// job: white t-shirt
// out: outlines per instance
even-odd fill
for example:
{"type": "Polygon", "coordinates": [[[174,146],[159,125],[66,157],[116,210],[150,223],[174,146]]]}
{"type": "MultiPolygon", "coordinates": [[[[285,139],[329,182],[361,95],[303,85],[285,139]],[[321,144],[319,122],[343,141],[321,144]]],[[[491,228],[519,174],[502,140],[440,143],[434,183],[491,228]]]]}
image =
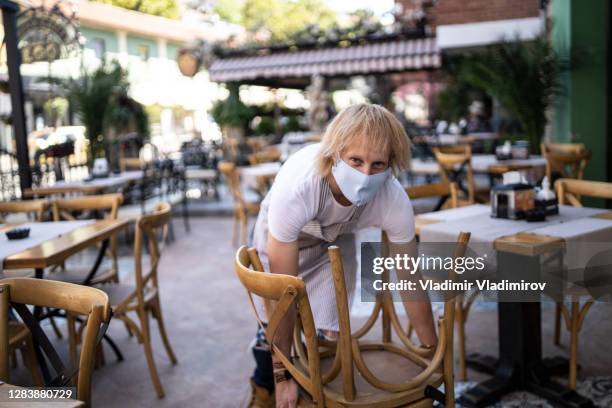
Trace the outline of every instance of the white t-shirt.
{"type": "MultiPolygon", "coordinates": [[[[301,230],[310,220],[317,220],[323,227],[347,221],[354,210],[354,206],[342,206],[331,195],[320,209],[319,203],[322,187],[321,178],[316,169],[316,157],[321,144],[314,144],[305,147],[291,156],[283,165],[275,179],[270,192],[266,197],[262,206],[268,206],[268,228],[273,237],[282,242],[291,242],[296,241],[301,230]]],[[[411,203],[404,189],[394,176],[390,176],[374,197],[366,206],[355,225],[354,231],[369,227],[380,228],[387,232],[390,242],[409,242],[415,237],[414,215],[411,203]]]]}

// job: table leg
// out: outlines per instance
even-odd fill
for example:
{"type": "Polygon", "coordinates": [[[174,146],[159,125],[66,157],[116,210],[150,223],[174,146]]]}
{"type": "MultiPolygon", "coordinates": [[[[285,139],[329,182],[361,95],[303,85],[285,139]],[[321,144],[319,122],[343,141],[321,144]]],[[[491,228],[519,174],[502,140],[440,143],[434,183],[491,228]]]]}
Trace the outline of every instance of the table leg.
{"type": "Polygon", "coordinates": [[[107,239],[103,241],[95,261],[90,271],[85,279],[82,284],[86,286],[90,285],[98,270],[102,262],[108,248],[109,243],[111,239],[107,239]]]}
{"type": "MultiPolygon", "coordinates": [[[[515,302],[503,301],[503,295],[498,295],[499,300],[498,309],[499,359],[496,363],[493,358],[480,356],[473,364],[495,374],[492,378],[481,383],[466,392],[457,400],[459,404],[470,407],[484,407],[497,401],[504,395],[516,390],[526,390],[545,398],[559,406],[577,408],[594,407],[593,403],[575,392],[550,380],[551,373],[550,366],[542,357],[541,334],[541,302],[515,302]]],[[[524,279],[531,282],[540,275],[540,257],[527,257],[499,252],[497,261],[500,278],[512,277],[512,280],[524,279]],[[520,271],[515,265],[521,265],[520,271]]]]}

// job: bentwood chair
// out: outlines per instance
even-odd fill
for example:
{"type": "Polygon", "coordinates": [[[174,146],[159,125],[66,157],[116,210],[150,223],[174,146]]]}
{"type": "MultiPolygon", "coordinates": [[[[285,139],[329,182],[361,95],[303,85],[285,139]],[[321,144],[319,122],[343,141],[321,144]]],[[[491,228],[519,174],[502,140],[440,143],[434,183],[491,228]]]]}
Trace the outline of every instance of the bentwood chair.
{"type": "Polygon", "coordinates": [[[438,197],[440,199],[432,211],[436,211],[448,208],[458,208],[458,191],[457,184],[453,182],[443,181],[438,183],[428,184],[409,187],[405,189],[410,199],[417,199],[438,197]]]}
{"type": "Polygon", "coordinates": [[[0,223],[5,222],[5,216],[9,214],[15,214],[20,213],[29,216],[31,213],[34,217],[35,221],[44,221],[46,211],[49,207],[49,202],[46,200],[24,200],[20,201],[16,201],[0,202],[0,223]]]}
{"type": "Polygon", "coordinates": [[[580,180],[583,179],[585,169],[591,157],[591,152],[587,150],[584,144],[578,143],[573,144],[545,143],[541,143],[541,152],[546,161],[546,175],[552,184],[558,178],[571,178],[580,180]]]}
{"type": "Polygon", "coordinates": [[[241,244],[246,244],[248,231],[248,221],[250,216],[258,216],[260,206],[258,202],[251,202],[244,199],[241,189],[239,173],[235,165],[230,162],[219,162],[218,169],[225,179],[234,201],[234,223],[232,239],[233,246],[237,244],[239,239],[241,244]]]}
{"type": "MultiPolygon", "coordinates": [[[[108,297],[105,293],[95,288],[81,286],[63,282],[26,278],[11,278],[0,280],[0,380],[8,382],[8,370],[9,364],[7,351],[11,326],[8,317],[9,305],[15,308],[19,315],[23,316],[23,308],[27,313],[27,305],[60,309],[87,317],[82,344],[81,354],[78,365],[78,371],[74,372],[65,371],[62,361],[52,346],[42,348],[53,367],[62,381],[64,387],[75,375],[76,391],[77,399],[84,402],[87,406],[91,406],[91,380],[94,363],[95,351],[102,325],[107,324],[110,318],[110,310],[108,297]]],[[[41,345],[46,336],[33,317],[29,321],[28,326],[41,345]]]]}
{"type": "MultiPolygon", "coordinates": [[[[235,271],[246,290],[257,319],[265,333],[273,353],[283,364],[317,407],[418,407],[431,406],[434,397],[448,407],[454,407],[453,358],[453,327],[455,306],[453,297],[445,302],[444,315],[438,322],[438,345],[431,351],[415,345],[407,335],[398,318],[389,292],[382,292],[377,297],[373,312],[363,327],[353,332],[351,328],[347,292],[339,247],[329,247],[339,323],[338,339],[334,341],[318,339],[312,311],[304,282],[301,278],[287,275],[266,273],[261,270],[260,263],[256,250],[242,247],[238,250],[235,260],[235,271]],[[297,312],[294,340],[295,360],[283,354],[275,343],[275,335],[281,321],[292,311],[297,312]],[[276,302],[273,310],[268,316],[268,324],[264,327],[252,300],[253,293],[269,302],[276,302]],[[362,339],[373,327],[382,312],[382,336],[380,341],[367,341],[362,339]],[[445,387],[445,395],[435,389],[443,383],[445,387]],[[392,341],[392,327],[399,341],[392,341]]],[[[463,256],[469,239],[469,233],[461,233],[453,256],[463,256]]],[[[384,279],[388,279],[388,272],[384,272],[384,279]]]]}
{"type": "MultiPolygon", "coordinates": [[[[470,309],[480,291],[474,290],[467,294],[462,293],[458,293],[456,297],[456,301],[455,322],[457,329],[459,348],[459,353],[458,357],[459,363],[459,376],[460,380],[467,380],[466,355],[466,333],[465,328],[470,309]]],[[[443,182],[417,186],[406,188],[406,192],[411,199],[415,199],[439,197],[439,201],[433,211],[437,211],[441,209],[454,208],[459,207],[458,190],[456,183],[443,182]]],[[[409,326],[408,335],[412,335],[412,326],[409,326]]],[[[417,224],[417,237],[419,232],[418,223],[417,224]]],[[[383,240],[386,239],[383,233],[383,240]]]]}
{"type": "MultiPolygon", "coordinates": [[[[161,338],[169,358],[173,365],[177,364],[177,360],[168,338],[162,316],[158,275],[158,267],[160,259],[160,248],[158,242],[161,236],[162,243],[171,217],[171,204],[161,202],[157,204],[152,212],[142,216],[137,220],[134,246],[135,272],[134,270],[135,284],[108,282],[98,287],[108,294],[115,318],[124,322],[131,332],[143,346],[151,378],[159,398],[164,397],[164,391],[156,368],[152,346],[149,315],[153,316],[157,321],[161,338]],[[148,266],[143,260],[143,249],[146,245],[148,249],[149,259],[148,266]],[[129,315],[133,312],[137,314],[139,324],[129,315]]],[[[75,354],[77,340],[74,322],[70,322],[69,328],[71,343],[71,355],[75,354]]]]}
{"type": "MultiPolygon", "coordinates": [[[[580,330],[585,317],[593,303],[593,299],[586,290],[574,287],[569,289],[570,307],[561,302],[556,302],[555,318],[554,341],[556,345],[560,345],[560,340],[561,316],[570,335],[569,388],[576,389],[577,377],[578,343],[580,330]],[[582,298],[587,300],[581,303],[582,298]]],[[[582,207],[579,197],[584,196],[595,198],[612,199],[612,183],[601,182],[570,179],[558,179],[555,183],[556,194],[560,205],[571,205],[575,207],[582,207]]]]}
{"type": "MultiPolygon", "coordinates": [[[[83,217],[92,218],[117,219],[119,207],[123,201],[123,196],[118,193],[88,196],[82,196],[74,198],[62,199],[54,201],[52,207],[54,221],[71,220],[76,220],[83,217]]],[[[56,267],[48,277],[50,279],[63,281],[72,283],[93,285],[93,284],[111,281],[118,282],[117,238],[114,236],[110,238],[110,243],[106,255],[112,260],[109,269],[98,271],[91,281],[85,282],[91,267],[77,268],[56,267]]]]}
{"type": "Polygon", "coordinates": [[[251,165],[255,165],[263,163],[273,162],[280,161],[281,153],[279,149],[274,147],[275,148],[268,148],[264,150],[254,153],[250,154],[248,157],[249,162],[251,165]]]}
{"type": "Polygon", "coordinates": [[[440,176],[443,183],[455,182],[464,196],[460,198],[461,204],[474,204],[476,197],[476,191],[474,179],[474,174],[471,162],[472,154],[470,145],[461,145],[457,146],[449,146],[432,148],[440,169],[440,176]]]}

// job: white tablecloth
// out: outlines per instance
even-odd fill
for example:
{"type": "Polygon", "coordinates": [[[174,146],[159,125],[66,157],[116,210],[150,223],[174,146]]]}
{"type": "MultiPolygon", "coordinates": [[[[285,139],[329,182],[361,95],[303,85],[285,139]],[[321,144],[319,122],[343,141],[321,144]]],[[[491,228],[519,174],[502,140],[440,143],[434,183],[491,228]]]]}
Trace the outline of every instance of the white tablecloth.
{"type": "Polygon", "coordinates": [[[95,222],[94,220],[80,220],[78,221],[40,222],[32,222],[21,224],[15,227],[24,228],[30,228],[30,233],[28,238],[19,240],[8,240],[4,232],[0,233],[0,273],[2,270],[4,258],[31,248],[51,239],[67,233],[75,229],[95,222]]]}
{"type": "MultiPolygon", "coordinates": [[[[545,159],[540,156],[532,156],[528,159],[506,160],[501,161],[491,154],[480,154],[472,156],[472,167],[475,173],[488,173],[489,169],[492,165],[529,165],[534,167],[529,171],[533,173],[533,178],[538,179],[543,176],[546,164],[545,159]]],[[[438,163],[434,160],[413,159],[411,162],[411,171],[416,174],[439,174],[439,168],[438,163]]]]}
{"type": "Polygon", "coordinates": [[[271,162],[269,163],[262,163],[257,165],[240,167],[239,169],[242,182],[245,187],[255,190],[258,188],[257,179],[258,176],[273,176],[277,174],[281,167],[281,162],[271,162]]]}
{"type": "Polygon", "coordinates": [[[80,187],[93,186],[105,188],[109,188],[122,185],[143,178],[143,172],[139,170],[135,170],[133,171],[128,171],[117,174],[112,174],[108,177],[100,178],[96,178],[89,181],[79,180],[81,181],[58,181],[52,186],[57,187],[80,187]]]}
{"type": "Polygon", "coordinates": [[[568,251],[566,255],[566,265],[570,268],[583,268],[593,254],[601,250],[602,244],[612,249],[612,221],[590,217],[594,215],[609,212],[609,210],[592,208],[578,208],[567,206],[560,206],[560,215],[550,216],[543,222],[529,222],[522,220],[513,220],[493,218],[489,215],[490,210],[487,206],[475,205],[460,208],[425,214],[419,217],[443,221],[438,223],[428,224],[421,227],[420,234],[420,242],[455,242],[459,233],[463,231],[471,233],[470,244],[476,244],[472,249],[480,255],[487,254],[488,259],[493,263],[495,258],[494,241],[501,237],[526,232],[536,234],[547,235],[565,239],[568,244],[568,251]],[[588,245],[574,244],[580,242],[598,242],[597,249],[593,244],[589,250],[588,245]]]}

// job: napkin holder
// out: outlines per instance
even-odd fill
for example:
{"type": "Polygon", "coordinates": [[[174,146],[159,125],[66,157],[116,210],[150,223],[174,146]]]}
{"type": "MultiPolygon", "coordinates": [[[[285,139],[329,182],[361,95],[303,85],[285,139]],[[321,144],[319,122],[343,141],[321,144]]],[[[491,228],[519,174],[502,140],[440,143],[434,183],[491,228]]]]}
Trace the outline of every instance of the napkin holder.
{"type": "Polygon", "coordinates": [[[504,175],[504,184],[495,186],[491,189],[491,216],[495,218],[518,219],[524,219],[529,211],[532,211],[535,207],[535,190],[531,185],[527,184],[518,172],[509,172],[504,175]]]}

